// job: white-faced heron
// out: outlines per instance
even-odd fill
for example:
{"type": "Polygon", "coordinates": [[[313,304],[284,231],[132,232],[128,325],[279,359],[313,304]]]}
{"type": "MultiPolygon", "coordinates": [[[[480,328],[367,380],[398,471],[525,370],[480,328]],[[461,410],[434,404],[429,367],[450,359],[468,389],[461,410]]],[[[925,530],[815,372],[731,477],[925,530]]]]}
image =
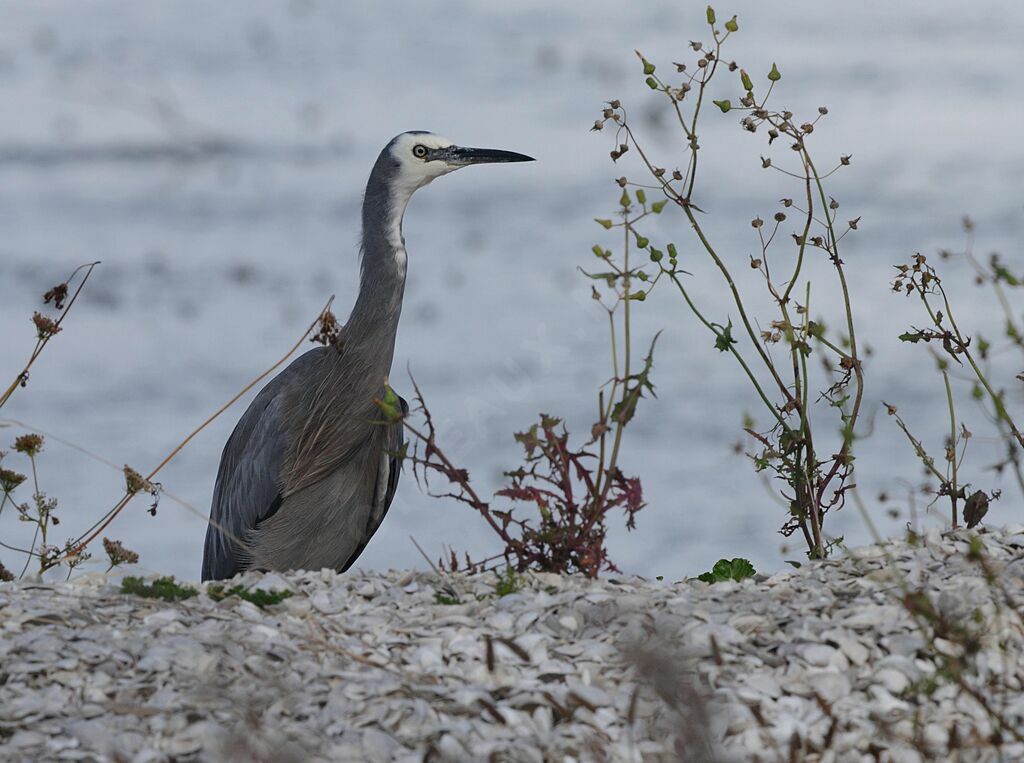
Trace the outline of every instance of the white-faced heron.
{"type": "Polygon", "coordinates": [[[247,569],[279,570],[328,568],[343,571],[355,561],[379,526],[394,497],[401,466],[396,455],[404,441],[402,423],[386,423],[374,400],[383,397],[392,362],[406,276],[407,259],[402,227],[403,216],[412,194],[438,177],[471,164],[530,161],[531,157],[507,151],[461,147],[428,132],[408,132],[395,137],[382,151],[369,176],[362,207],[361,279],[357,299],[341,335],[340,348],[321,347],[302,354],[261,390],[240,419],[224,448],[215,487],[202,567],[202,579],[225,579],[247,569]]]}

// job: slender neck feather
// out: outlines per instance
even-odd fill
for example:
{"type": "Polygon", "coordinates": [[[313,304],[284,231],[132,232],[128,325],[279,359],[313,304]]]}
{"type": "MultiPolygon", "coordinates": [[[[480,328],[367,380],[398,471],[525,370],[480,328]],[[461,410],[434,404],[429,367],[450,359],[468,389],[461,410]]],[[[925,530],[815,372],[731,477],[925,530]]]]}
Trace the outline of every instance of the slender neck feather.
{"type": "Polygon", "coordinates": [[[402,221],[406,207],[415,187],[403,183],[397,161],[385,150],[376,163],[368,181],[363,204],[360,288],[358,296],[345,329],[346,363],[352,363],[354,354],[358,354],[362,362],[380,374],[380,382],[388,374],[392,361],[406,278],[406,254],[402,232],[402,221]]]}

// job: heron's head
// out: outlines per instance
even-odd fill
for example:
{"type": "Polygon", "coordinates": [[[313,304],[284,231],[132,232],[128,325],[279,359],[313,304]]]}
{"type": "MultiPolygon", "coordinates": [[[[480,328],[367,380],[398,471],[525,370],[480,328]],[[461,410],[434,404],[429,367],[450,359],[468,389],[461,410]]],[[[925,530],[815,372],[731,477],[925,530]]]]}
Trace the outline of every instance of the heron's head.
{"type": "Polygon", "coordinates": [[[384,152],[393,164],[393,182],[409,194],[440,176],[469,165],[476,164],[533,161],[532,157],[513,152],[494,149],[470,148],[456,145],[450,140],[428,132],[414,131],[401,134],[394,138],[384,152]]]}

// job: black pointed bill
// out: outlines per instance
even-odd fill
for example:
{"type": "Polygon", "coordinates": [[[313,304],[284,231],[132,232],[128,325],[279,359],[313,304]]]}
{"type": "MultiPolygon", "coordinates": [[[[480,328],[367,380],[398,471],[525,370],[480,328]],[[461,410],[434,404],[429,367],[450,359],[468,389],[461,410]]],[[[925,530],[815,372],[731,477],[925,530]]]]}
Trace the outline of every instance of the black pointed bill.
{"type": "Polygon", "coordinates": [[[454,164],[464,165],[488,163],[501,163],[535,161],[533,157],[518,153],[504,150],[452,146],[444,150],[444,159],[454,164]]]}

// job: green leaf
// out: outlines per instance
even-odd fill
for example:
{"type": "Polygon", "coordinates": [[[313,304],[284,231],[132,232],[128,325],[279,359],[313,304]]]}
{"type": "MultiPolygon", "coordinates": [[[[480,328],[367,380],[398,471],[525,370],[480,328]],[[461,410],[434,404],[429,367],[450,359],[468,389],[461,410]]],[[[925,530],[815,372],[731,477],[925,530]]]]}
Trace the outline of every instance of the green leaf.
{"type": "Polygon", "coordinates": [[[732,324],[730,319],[725,327],[715,324],[711,324],[717,331],[714,347],[721,352],[729,351],[731,345],[738,343],[732,338],[731,334],[732,324]]]}
{"type": "Polygon", "coordinates": [[[731,19],[724,24],[727,31],[732,32],[737,32],[738,30],[737,16],[734,15],[731,19]]]}
{"type": "Polygon", "coordinates": [[[1013,287],[1020,286],[1022,282],[1004,266],[993,259],[992,264],[995,280],[1004,282],[1008,285],[1013,287]]]}
{"type": "Polygon", "coordinates": [[[716,21],[716,17],[715,12],[712,6],[708,5],[706,11],[707,23],[713,25],[716,21]]]}
{"type": "Polygon", "coordinates": [[[922,332],[918,331],[919,332],[906,332],[902,334],[898,337],[901,341],[913,343],[918,343],[922,338],[922,332]]]}
{"type": "Polygon", "coordinates": [[[153,598],[171,602],[184,600],[195,596],[199,593],[195,588],[177,583],[173,577],[165,577],[157,578],[149,582],[139,577],[128,576],[122,579],[121,591],[125,593],[147,598],[153,598]]]}
{"type": "Polygon", "coordinates": [[[588,272],[581,267],[580,270],[587,278],[593,281],[602,281],[609,286],[614,286],[616,281],[618,280],[618,273],[614,271],[606,272],[588,272]]]}
{"type": "Polygon", "coordinates": [[[734,558],[730,560],[721,559],[715,564],[710,572],[702,573],[697,579],[711,584],[730,580],[738,582],[748,577],[753,577],[757,573],[749,560],[742,558],[734,558]]]}
{"type": "Polygon", "coordinates": [[[727,99],[723,100],[716,100],[712,102],[721,109],[722,113],[728,113],[732,108],[730,100],[727,99]]]}
{"type": "Polygon", "coordinates": [[[776,64],[773,62],[772,68],[768,75],[768,79],[773,82],[779,81],[781,78],[781,74],[778,69],[776,64]]]}
{"type": "Polygon", "coordinates": [[[399,397],[390,386],[386,386],[383,399],[377,401],[377,405],[384,415],[387,421],[395,422],[401,420],[403,416],[399,397]]]}
{"type": "Polygon", "coordinates": [[[600,225],[606,229],[609,229],[614,226],[612,220],[608,219],[599,219],[595,218],[595,222],[596,222],[600,225]]]}

